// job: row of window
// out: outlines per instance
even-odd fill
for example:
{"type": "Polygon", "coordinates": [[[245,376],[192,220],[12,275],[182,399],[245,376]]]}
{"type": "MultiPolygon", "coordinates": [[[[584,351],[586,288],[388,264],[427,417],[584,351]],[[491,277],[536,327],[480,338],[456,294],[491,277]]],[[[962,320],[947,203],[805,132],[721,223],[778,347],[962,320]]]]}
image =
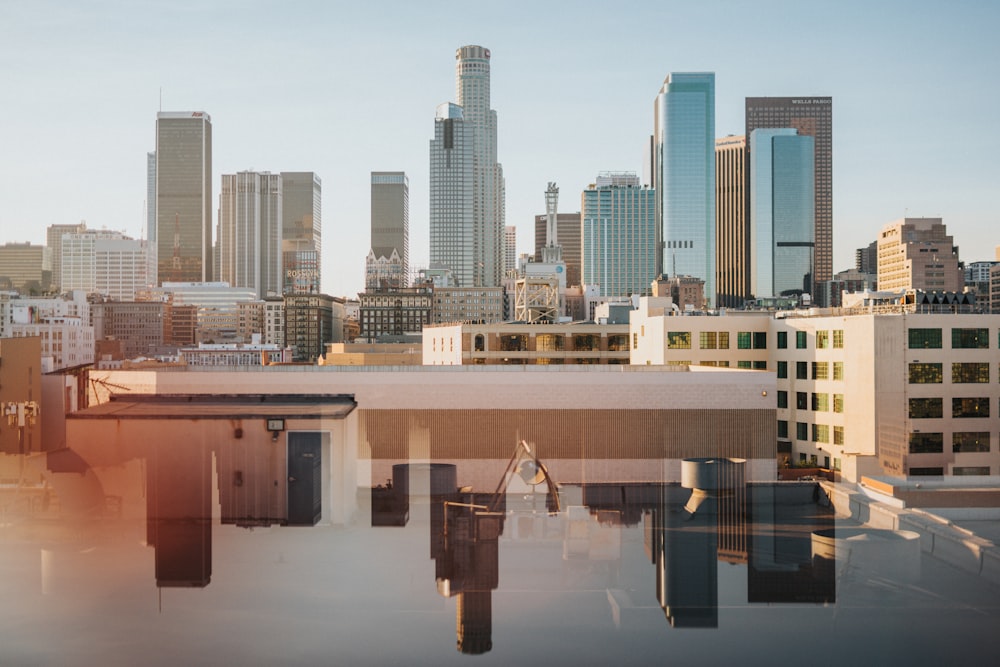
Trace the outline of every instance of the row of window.
{"type": "MultiPolygon", "coordinates": [[[[699,349],[730,349],[730,332],[724,332],[705,331],[699,333],[699,349]]],[[[737,349],[767,349],[767,332],[737,332],[737,349]]],[[[692,349],[692,333],[687,331],[668,331],[667,336],[667,343],[668,349],[692,349]]]]}
{"type": "MultiPolygon", "coordinates": [[[[988,362],[952,362],[951,367],[951,382],[955,384],[964,383],[990,383],[990,371],[988,362]]],[[[911,362],[909,366],[908,380],[910,384],[939,384],[943,382],[943,363],[931,363],[911,362]]]]}
{"type": "MultiPolygon", "coordinates": [[[[952,401],[952,418],[990,418],[990,399],[986,397],[954,397],[952,401]]],[[[943,418],[944,401],[941,397],[934,398],[909,398],[909,417],[913,419],[934,418],[943,418]]]]}
{"type": "MultiPolygon", "coordinates": [[[[810,398],[809,392],[796,392],[796,409],[801,410],[809,410],[825,412],[830,410],[830,394],[826,393],[812,393],[810,398]]],[[[832,400],[833,412],[838,413],[844,413],[844,395],[835,393],[832,400]]],[[[780,409],[788,409],[789,392],[778,389],[777,396],[777,407],[780,409]]]]}
{"type": "MultiPolygon", "coordinates": [[[[989,349],[989,330],[985,328],[951,328],[951,349],[989,349]]],[[[908,333],[908,344],[910,349],[941,349],[943,345],[942,328],[909,328],[908,333]]]]}
{"type": "MultiPolygon", "coordinates": [[[[991,451],[991,432],[952,432],[952,453],[979,453],[991,451]]],[[[913,454],[928,453],[944,453],[944,434],[939,432],[928,433],[924,432],[915,432],[910,434],[909,443],[909,453],[913,454]]]]}
{"type": "MultiPolygon", "coordinates": [[[[805,362],[807,361],[797,361],[795,365],[796,379],[805,380],[809,379],[808,372],[811,366],[813,380],[826,380],[831,379],[831,362],[821,361],[805,362]]],[[[832,363],[832,379],[835,381],[844,381],[844,367],[843,362],[836,361],[832,363]]],[[[788,379],[788,361],[777,361],[777,379],[788,379]]]]}
{"type": "MultiPolygon", "coordinates": [[[[802,422],[796,422],[795,440],[831,444],[831,434],[833,445],[844,445],[844,426],[831,426],[823,424],[812,424],[811,437],[810,436],[810,424],[802,422]]],[[[777,420],[777,437],[782,438],[789,438],[789,421],[777,420]]]]}
{"type": "MultiPolygon", "coordinates": [[[[833,330],[831,335],[831,331],[827,330],[820,330],[815,332],[815,343],[816,349],[827,349],[831,347],[835,349],[842,349],[844,346],[844,330],[833,330]]],[[[807,349],[808,345],[808,337],[806,331],[795,331],[795,345],[796,349],[807,349]]],[[[778,349],[787,349],[788,345],[788,333],[780,330],[777,334],[777,345],[778,349]]]]}

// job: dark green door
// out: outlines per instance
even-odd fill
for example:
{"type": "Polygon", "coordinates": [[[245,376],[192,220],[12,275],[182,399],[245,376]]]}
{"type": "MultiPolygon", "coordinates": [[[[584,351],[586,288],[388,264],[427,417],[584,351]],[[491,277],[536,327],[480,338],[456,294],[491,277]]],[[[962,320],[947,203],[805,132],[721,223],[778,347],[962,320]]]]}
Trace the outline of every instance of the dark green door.
{"type": "Polygon", "coordinates": [[[321,434],[317,432],[290,432],[288,436],[288,524],[313,526],[318,522],[321,516],[322,497],[321,462],[321,434]]]}

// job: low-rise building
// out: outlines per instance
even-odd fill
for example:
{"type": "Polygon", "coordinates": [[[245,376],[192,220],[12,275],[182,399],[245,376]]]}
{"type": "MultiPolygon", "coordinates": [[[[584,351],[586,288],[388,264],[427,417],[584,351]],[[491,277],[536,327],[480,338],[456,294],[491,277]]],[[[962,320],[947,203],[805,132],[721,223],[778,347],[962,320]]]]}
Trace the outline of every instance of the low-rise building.
{"type": "Polygon", "coordinates": [[[562,323],[512,323],[435,325],[424,328],[423,345],[423,364],[428,365],[547,365],[570,364],[629,364],[628,324],[601,325],[590,322],[562,323]]]}

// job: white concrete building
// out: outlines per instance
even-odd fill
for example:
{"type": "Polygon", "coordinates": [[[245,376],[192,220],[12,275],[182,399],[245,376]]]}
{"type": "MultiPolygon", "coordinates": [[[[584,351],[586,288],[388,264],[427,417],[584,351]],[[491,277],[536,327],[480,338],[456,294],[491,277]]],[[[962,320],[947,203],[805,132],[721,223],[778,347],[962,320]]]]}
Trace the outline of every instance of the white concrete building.
{"type": "Polygon", "coordinates": [[[41,349],[43,372],[49,372],[70,367],[93,363],[95,350],[93,326],[83,324],[81,318],[71,317],[52,317],[36,322],[10,325],[10,336],[15,338],[36,336],[41,338],[41,349]]]}

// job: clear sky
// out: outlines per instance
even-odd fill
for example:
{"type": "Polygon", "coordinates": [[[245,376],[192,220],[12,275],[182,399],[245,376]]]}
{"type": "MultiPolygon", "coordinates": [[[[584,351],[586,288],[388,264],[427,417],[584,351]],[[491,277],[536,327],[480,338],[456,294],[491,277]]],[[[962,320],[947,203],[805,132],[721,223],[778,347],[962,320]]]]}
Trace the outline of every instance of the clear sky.
{"type": "Polygon", "coordinates": [[[519,252],[533,249],[533,216],[544,212],[543,191],[550,180],[560,185],[560,212],[578,212],[580,193],[600,170],[642,170],[643,145],[652,131],[654,98],[668,71],[716,72],[716,135],[743,134],[746,96],[833,96],[834,271],[854,267],[854,250],[871,242],[882,224],[904,216],[942,216],[966,261],[991,260],[1000,241],[1000,134],[995,126],[1000,114],[1000,40],[996,39],[1000,4],[988,1],[828,2],[735,1],[559,2],[507,0],[490,3],[385,0],[371,3],[237,0],[0,1],[0,241],[44,243],[48,224],[78,222],[143,235],[147,152],[154,149],[155,112],[162,110],[204,110],[213,120],[213,196],[217,202],[221,174],[243,170],[316,171],[323,180],[324,292],[353,297],[363,286],[363,263],[369,247],[370,171],[405,170],[410,177],[411,263],[424,266],[428,259],[428,148],[436,104],[455,100],[454,51],[463,44],[480,44],[492,50],[492,105],[498,114],[499,157],[507,178],[507,224],[517,226],[519,252]]]}

